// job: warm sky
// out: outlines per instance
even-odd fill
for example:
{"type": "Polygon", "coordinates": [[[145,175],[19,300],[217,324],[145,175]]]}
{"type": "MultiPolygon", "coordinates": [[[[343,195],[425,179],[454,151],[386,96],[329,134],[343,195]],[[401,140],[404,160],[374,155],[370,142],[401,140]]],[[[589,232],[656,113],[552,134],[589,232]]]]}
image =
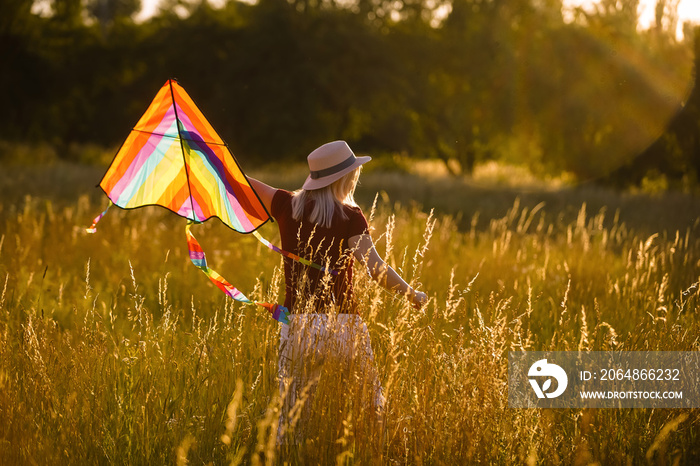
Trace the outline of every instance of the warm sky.
{"type": "MultiPolygon", "coordinates": [[[[682,24],[687,21],[700,23],[700,0],[680,0],[678,11],[679,16],[678,33],[679,37],[682,37],[682,24]]],[[[645,28],[654,22],[656,0],[640,0],[640,26],[645,28]]],[[[564,6],[589,6],[598,1],[594,0],[564,0],[564,6]]],[[[148,2],[153,0],[144,0],[148,2]]]]}
{"type": "MultiPolygon", "coordinates": [[[[683,22],[690,21],[700,23],[700,0],[680,0],[679,7],[679,35],[683,22]]],[[[645,27],[654,22],[654,7],[657,0],[640,0],[640,26],[645,27]]],[[[143,10],[138,16],[145,19],[156,12],[159,0],[143,0],[143,10]]],[[[590,5],[597,2],[594,0],[564,0],[565,7],[582,6],[590,5]]],[[[209,0],[211,4],[215,6],[223,4],[225,0],[209,0]]]]}

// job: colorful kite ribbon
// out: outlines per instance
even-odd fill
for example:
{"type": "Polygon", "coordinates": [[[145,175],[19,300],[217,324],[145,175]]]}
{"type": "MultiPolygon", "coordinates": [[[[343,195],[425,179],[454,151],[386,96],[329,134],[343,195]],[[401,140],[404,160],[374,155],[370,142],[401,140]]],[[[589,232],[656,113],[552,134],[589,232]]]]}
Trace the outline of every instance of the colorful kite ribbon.
{"type": "Polygon", "coordinates": [[[93,219],[93,221],[92,225],[88,228],[86,230],[87,233],[96,233],[96,227],[97,223],[101,220],[113,204],[111,200],[110,200],[108,205],[106,209],[103,212],[93,219]]]}
{"type": "Polygon", "coordinates": [[[283,250],[274,245],[260,235],[256,230],[251,233],[262,243],[270,249],[288,258],[301,263],[307,266],[314,268],[323,272],[332,274],[333,275],[339,275],[337,270],[328,269],[320,265],[310,261],[292,253],[283,250]]]}
{"type": "Polygon", "coordinates": [[[274,319],[284,324],[289,324],[289,312],[287,308],[278,304],[252,301],[222,277],[219,273],[208,267],[205,254],[197,241],[191,232],[192,221],[188,220],[186,228],[187,242],[191,261],[197,267],[223,292],[233,299],[243,303],[260,305],[269,311],[274,319]]]}
{"type": "MultiPolygon", "coordinates": [[[[190,259],[194,265],[200,269],[220,290],[233,299],[248,304],[257,304],[263,307],[269,311],[274,319],[285,324],[289,323],[288,317],[289,313],[287,308],[278,304],[252,301],[222,277],[219,273],[208,267],[205,254],[198,242],[191,232],[191,225],[196,222],[187,219],[186,233],[190,259]]],[[[327,273],[337,275],[338,271],[329,269],[296,255],[278,248],[260,235],[256,230],[252,233],[258,240],[270,249],[286,257],[327,273]]],[[[97,224],[109,210],[113,204],[111,199],[107,208],[94,219],[90,227],[85,229],[87,233],[96,233],[97,229],[97,224]]]]}

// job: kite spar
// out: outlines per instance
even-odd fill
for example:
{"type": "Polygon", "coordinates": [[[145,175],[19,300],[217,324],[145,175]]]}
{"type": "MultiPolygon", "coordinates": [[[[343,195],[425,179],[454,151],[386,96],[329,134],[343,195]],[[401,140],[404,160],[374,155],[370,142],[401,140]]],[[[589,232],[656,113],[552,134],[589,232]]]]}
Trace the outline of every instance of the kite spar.
{"type": "Polygon", "coordinates": [[[267,247],[289,258],[330,273],[337,273],[278,248],[262,237],[256,230],[271,218],[258,196],[227,146],[178,82],[171,79],[165,83],[120,148],[99,185],[111,201],[106,210],[96,217],[87,232],[96,233],[96,225],[112,204],[124,209],[132,209],[152,205],[162,206],[187,219],[186,234],[190,258],[194,265],[204,272],[214,284],[230,297],[241,302],[260,305],[267,309],[277,321],[287,324],[289,311],[278,304],[253,302],[208,266],[204,252],[191,232],[191,225],[216,217],[231,229],[241,233],[251,233],[267,247]]]}

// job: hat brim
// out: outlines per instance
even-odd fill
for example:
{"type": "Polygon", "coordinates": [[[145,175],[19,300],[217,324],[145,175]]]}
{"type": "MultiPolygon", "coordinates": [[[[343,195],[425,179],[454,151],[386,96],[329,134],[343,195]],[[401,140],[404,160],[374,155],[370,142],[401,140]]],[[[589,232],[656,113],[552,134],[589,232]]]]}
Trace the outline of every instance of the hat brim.
{"type": "Polygon", "coordinates": [[[314,179],[309,175],[303,185],[302,188],[306,190],[313,190],[325,187],[331,184],[354,170],[358,167],[371,160],[371,156],[356,157],[355,163],[343,169],[336,173],[323,177],[314,179]]]}

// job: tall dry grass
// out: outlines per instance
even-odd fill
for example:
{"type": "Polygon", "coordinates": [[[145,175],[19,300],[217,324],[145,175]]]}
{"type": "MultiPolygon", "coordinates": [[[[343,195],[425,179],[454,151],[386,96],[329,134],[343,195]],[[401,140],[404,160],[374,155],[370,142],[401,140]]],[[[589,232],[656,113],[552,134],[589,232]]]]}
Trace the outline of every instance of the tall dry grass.
{"type": "MultiPolygon", "coordinates": [[[[3,464],[335,464],[468,464],[472,463],[581,464],[694,464],[700,461],[700,421],[696,410],[606,409],[510,409],[507,404],[507,352],[525,350],[700,350],[699,302],[700,240],[697,221],[681,231],[661,229],[651,234],[628,226],[623,219],[641,212],[616,212],[580,203],[575,215],[551,209],[548,204],[514,202],[500,215],[432,215],[384,196],[373,209],[366,203],[379,252],[407,279],[431,295],[430,304],[416,312],[400,297],[387,294],[358,272],[355,291],[371,334],[376,364],[387,402],[379,432],[374,414],[355,402],[333,366],[324,369],[303,428],[303,444],[281,447],[275,444],[281,402],[277,381],[278,324],[258,309],[229,301],[188,261],[183,220],[156,207],[125,213],[114,208],[101,222],[96,235],[85,235],[82,229],[105,203],[87,198],[58,202],[36,197],[0,202],[0,457],[3,464]]],[[[215,221],[194,228],[212,267],[253,298],[282,301],[281,259],[248,236],[234,234],[215,221]]],[[[270,240],[278,240],[271,224],[262,231],[270,240]]]]}

